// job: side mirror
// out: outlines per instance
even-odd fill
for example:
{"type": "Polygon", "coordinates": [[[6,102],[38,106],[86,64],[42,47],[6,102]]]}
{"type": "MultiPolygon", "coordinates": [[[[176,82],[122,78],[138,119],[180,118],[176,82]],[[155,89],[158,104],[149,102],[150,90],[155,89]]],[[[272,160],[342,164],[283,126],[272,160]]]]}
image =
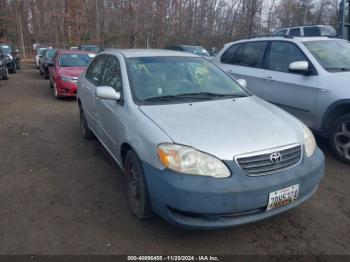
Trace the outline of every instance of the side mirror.
{"type": "Polygon", "coordinates": [[[307,75],[308,74],[311,72],[309,68],[309,63],[306,61],[298,61],[290,63],[289,67],[289,71],[293,73],[299,73],[307,75]]]}
{"type": "Polygon", "coordinates": [[[100,86],[96,88],[96,97],[101,98],[99,99],[104,99],[113,100],[117,101],[121,99],[121,95],[120,92],[116,92],[112,87],[108,86],[100,86]]]}
{"type": "Polygon", "coordinates": [[[237,80],[238,84],[244,88],[247,88],[247,81],[244,79],[237,79],[236,82],[237,80]]]}

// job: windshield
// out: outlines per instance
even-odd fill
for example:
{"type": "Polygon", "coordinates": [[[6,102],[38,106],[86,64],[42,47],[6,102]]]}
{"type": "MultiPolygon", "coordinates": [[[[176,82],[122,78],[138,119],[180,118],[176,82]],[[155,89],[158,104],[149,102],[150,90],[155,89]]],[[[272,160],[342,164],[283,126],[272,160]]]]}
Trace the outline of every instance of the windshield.
{"type": "Polygon", "coordinates": [[[57,50],[55,49],[48,49],[46,52],[45,56],[46,58],[51,59],[55,54],[57,50]]]}
{"type": "Polygon", "coordinates": [[[241,88],[236,82],[216,66],[210,62],[202,58],[182,57],[145,57],[143,58],[130,58],[126,59],[128,72],[133,96],[135,100],[143,104],[159,102],[182,101],[189,101],[219,99],[237,97],[243,97],[248,95],[246,91],[241,88]]]}
{"type": "Polygon", "coordinates": [[[350,71],[350,43],[346,41],[340,40],[324,40],[320,41],[305,41],[304,44],[321,65],[324,69],[330,72],[350,71]]]}
{"type": "Polygon", "coordinates": [[[80,50],[87,51],[97,52],[98,48],[97,46],[81,46],[80,50]]]}
{"type": "Polygon", "coordinates": [[[62,67],[87,67],[87,66],[92,58],[95,56],[91,54],[63,54],[60,56],[59,65],[62,67]]]}
{"type": "Polygon", "coordinates": [[[9,46],[5,45],[1,45],[0,47],[2,50],[4,55],[5,54],[11,54],[12,52],[11,48],[9,46]]]}
{"type": "Polygon", "coordinates": [[[207,50],[202,47],[184,47],[184,51],[196,54],[202,56],[210,56],[210,55],[207,50]]]}
{"type": "Polygon", "coordinates": [[[38,55],[43,55],[43,53],[46,52],[44,51],[48,49],[46,48],[40,48],[38,52],[38,55]]]}

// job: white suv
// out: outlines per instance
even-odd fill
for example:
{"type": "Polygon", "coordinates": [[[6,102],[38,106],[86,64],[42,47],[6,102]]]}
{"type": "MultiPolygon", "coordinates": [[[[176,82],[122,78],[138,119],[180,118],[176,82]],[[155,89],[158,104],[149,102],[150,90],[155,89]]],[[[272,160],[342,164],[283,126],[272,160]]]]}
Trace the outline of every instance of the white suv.
{"type": "Polygon", "coordinates": [[[331,147],[335,155],[344,162],[350,164],[350,43],[344,40],[321,37],[300,37],[296,38],[290,37],[265,37],[234,42],[225,45],[214,60],[222,69],[237,78],[243,78],[247,80],[247,88],[256,95],[284,109],[297,117],[314,130],[316,134],[329,139],[331,147]]]}

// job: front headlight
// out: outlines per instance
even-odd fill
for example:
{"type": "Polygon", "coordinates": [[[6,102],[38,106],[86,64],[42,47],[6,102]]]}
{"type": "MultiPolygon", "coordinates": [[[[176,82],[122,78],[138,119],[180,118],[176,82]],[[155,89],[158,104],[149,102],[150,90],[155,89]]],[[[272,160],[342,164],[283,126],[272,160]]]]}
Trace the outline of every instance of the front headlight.
{"type": "Polygon", "coordinates": [[[228,178],[231,174],[229,170],[225,164],[220,160],[208,154],[203,153],[192,148],[186,146],[174,144],[162,144],[158,146],[158,156],[161,162],[165,167],[178,172],[187,174],[205,176],[210,176],[218,178],[228,178]]]}
{"type": "Polygon", "coordinates": [[[307,126],[304,126],[304,143],[306,155],[307,157],[311,157],[314,153],[316,149],[317,145],[314,136],[310,130],[307,126]]]}
{"type": "Polygon", "coordinates": [[[71,77],[67,76],[62,76],[64,75],[61,76],[59,77],[63,80],[61,81],[67,82],[71,82],[72,78],[71,80],[71,77]]]}

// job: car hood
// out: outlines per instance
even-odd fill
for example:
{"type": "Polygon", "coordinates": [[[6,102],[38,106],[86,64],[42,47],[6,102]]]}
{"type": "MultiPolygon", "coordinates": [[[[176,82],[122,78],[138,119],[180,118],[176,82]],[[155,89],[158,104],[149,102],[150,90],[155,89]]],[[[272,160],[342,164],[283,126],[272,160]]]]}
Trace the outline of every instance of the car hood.
{"type": "Polygon", "coordinates": [[[219,100],[183,104],[155,105],[140,106],[140,110],[153,121],[176,143],[190,146],[204,152],[206,152],[224,160],[232,160],[234,156],[299,143],[303,143],[303,124],[295,118],[282,110],[254,96],[244,98],[219,100]]]}
{"type": "Polygon", "coordinates": [[[62,75],[73,77],[78,77],[84,72],[86,68],[84,67],[61,67],[59,70],[59,74],[62,75]]]}

